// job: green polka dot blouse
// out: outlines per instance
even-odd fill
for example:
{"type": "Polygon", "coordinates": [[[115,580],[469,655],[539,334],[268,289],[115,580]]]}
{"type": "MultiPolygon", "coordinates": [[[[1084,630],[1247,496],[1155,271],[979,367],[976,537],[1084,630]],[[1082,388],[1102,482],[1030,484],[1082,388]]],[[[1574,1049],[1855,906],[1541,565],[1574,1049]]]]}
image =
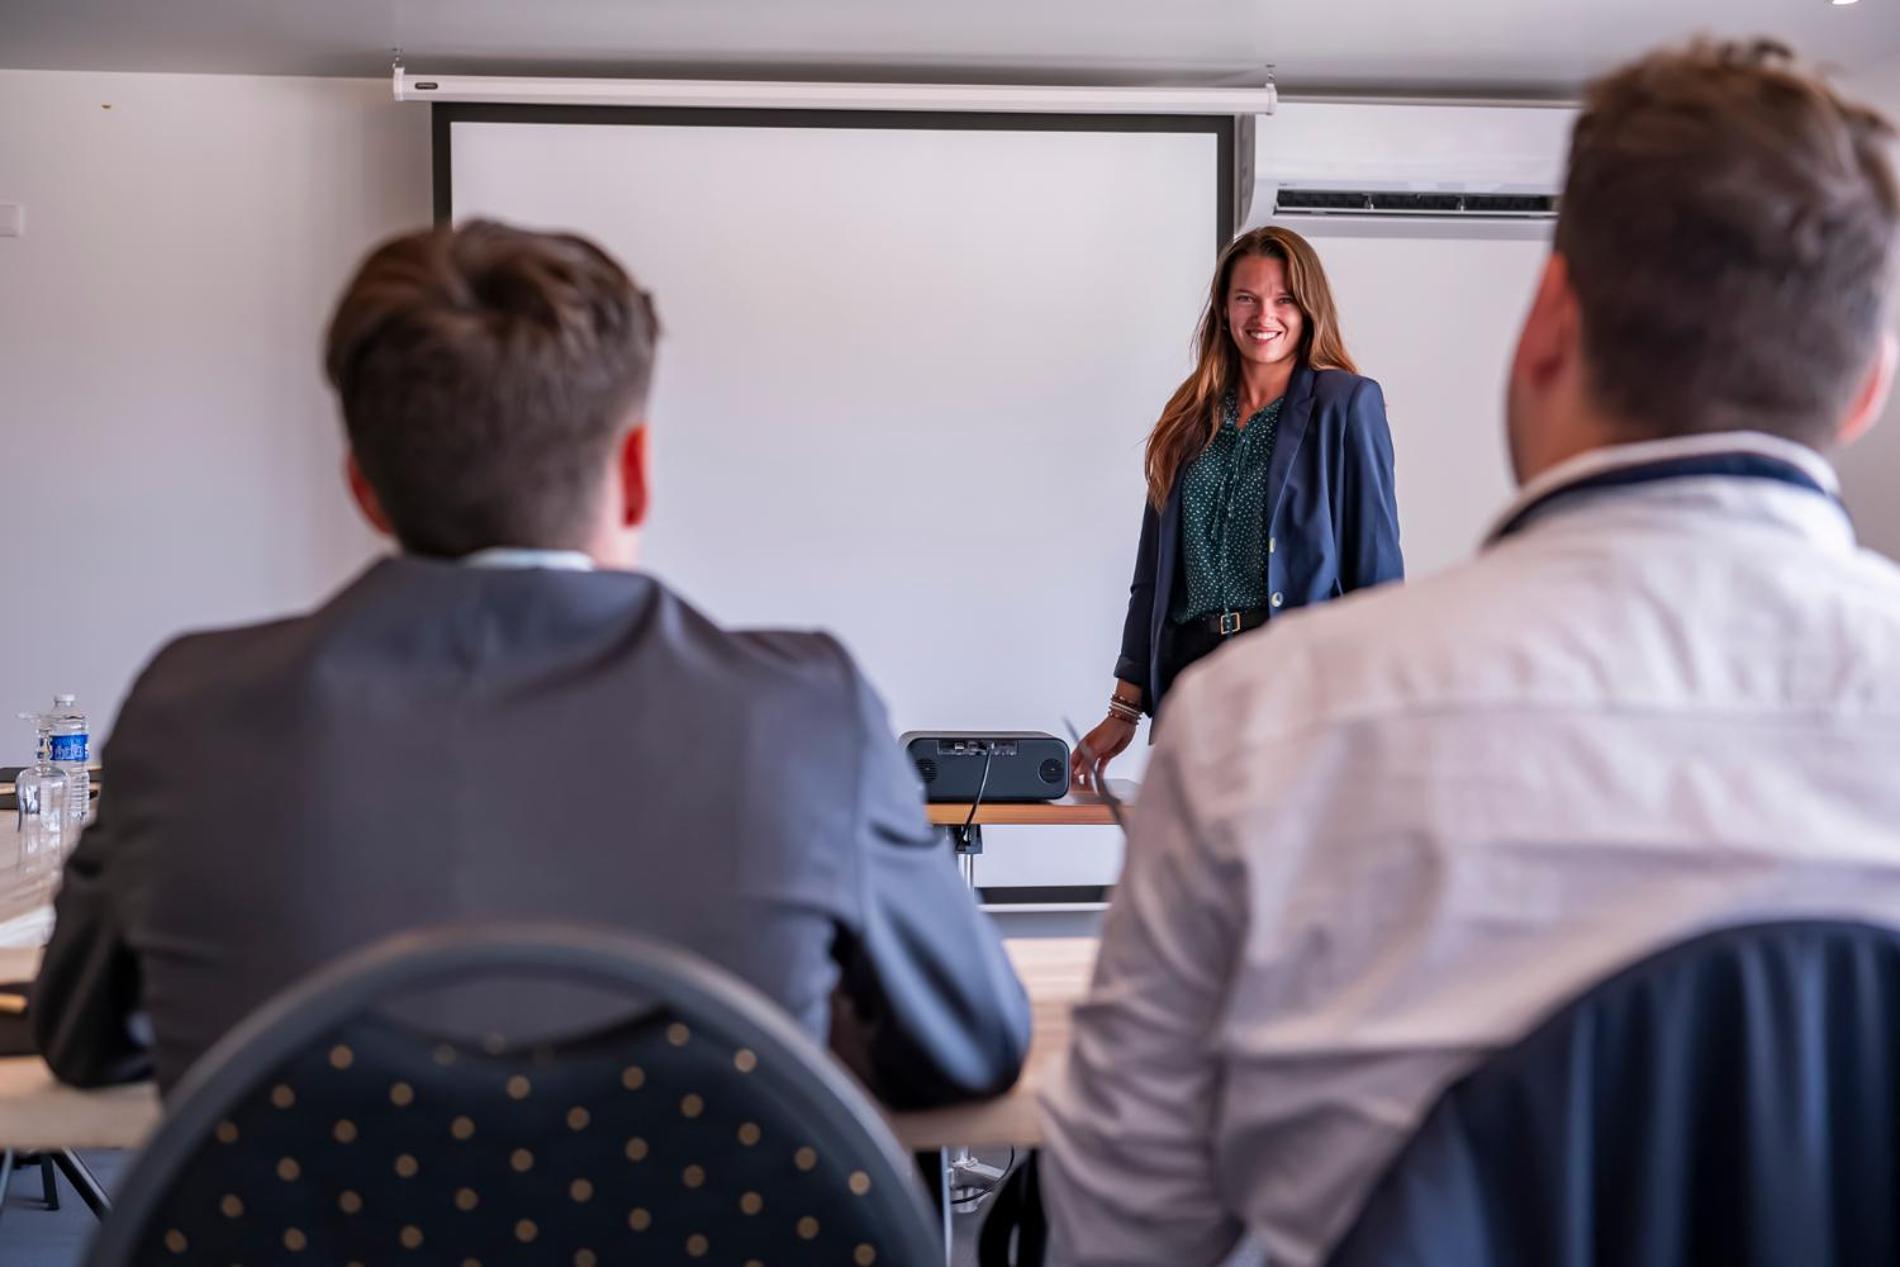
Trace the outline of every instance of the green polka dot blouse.
{"type": "Polygon", "coordinates": [[[1239,425],[1236,393],[1229,391],[1221,404],[1219,427],[1210,445],[1189,464],[1182,478],[1181,578],[1172,612],[1173,621],[1182,623],[1225,611],[1246,611],[1268,603],[1266,492],[1282,399],[1276,399],[1251,416],[1244,428],[1239,425]]]}

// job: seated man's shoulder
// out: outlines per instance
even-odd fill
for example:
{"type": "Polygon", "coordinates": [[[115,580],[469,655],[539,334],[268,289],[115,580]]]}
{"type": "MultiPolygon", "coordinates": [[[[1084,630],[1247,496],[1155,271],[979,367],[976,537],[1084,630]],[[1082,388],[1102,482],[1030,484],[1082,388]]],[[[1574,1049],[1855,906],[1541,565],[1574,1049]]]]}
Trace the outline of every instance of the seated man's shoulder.
{"type": "Polygon", "coordinates": [[[232,685],[258,670],[262,663],[279,661],[295,640],[299,627],[307,622],[308,617],[294,617],[247,625],[191,631],[173,637],[156,651],[136,678],[134,697],[147,706],[168,703],[188,704],[210,692],[232,685]]]}
{"type": "Polygon", "coordinates": [[[837,691],[854,681],[858,672],[854,661],[839,639],[823,630],[778,628],[722,628],[707,621],[701,636],[722,648],[724,662],[730,670],[748,679],[751,685],[789,690],[837,691]]]}
{"type": "Polygon", "coordinates": [[[270,706],[273,695],[265,685],[280,680],[285,646],[295,639],[300,618],[239,627],[187,632],[165,642],[140,669],[114,717],[102,757],[114,768],[113,784],[128,787],[134,781],[192,768],[228,743],[232,726],[260,718],[281,719],[281,711],[270,706]]]}
{"type": "Polygon", "coordinates": [[[703,650],[711,651],[727,686],[759,704],[771,703],[811,710],[803,715],[807,722],[856,716],[860,696],[870,691],[864,675],[850,653],[836,636],[821,630],[769,629],[724,629],[706,620],[699,632],[703,650]]]}
{"type": "Polygon", "coordinates": [[[1689,546],[1637,551],[1610,547],[1586,533],[1517,546],[1510,543],[1422,579],[1357,592],[1277,618],[1192,668],[1175,688],[1236,726],[1244,715],[1276,729],[1342,724],[1404,714],[1450,717],[1500,708],[1561,710],[1633,707],[1664,696],[1690,708],[1745,700],[1900,706],[1900,625],[1900,568],[1873,554],[1813,552],[1765,559],[1747,557],[1719,569],[1689,546]],[[1764,671],[1762,652],[1771,644],[1801,651],[1778,662],[1787,672],[1764,671]]]}
{"type": "Polygon", "coordinates": [[[1323,721],[1346,722],[1417,708],[1445,708],[1495,699],[1526,666],[1526,652],[1546,643],[1565,619],[1523,586],[1509,568],[1483,558],[1418,580],[1362,590],[1281,616],[1189,669],[1175,691],[1186,687],[1198,704],[1236,716],[1256,713],[1280,719],[1291,728],[1323,721]]]}
{"type": "Polygon", "coordinates": [[[853,662],[840,640],[828,632],[814,629],[741,628],[717,631],[717,636],[729,641],[753,669],[769,675],[783,675],[792,680],[802,680],[809,676],[837,678],[853,669],[853,662]]]}

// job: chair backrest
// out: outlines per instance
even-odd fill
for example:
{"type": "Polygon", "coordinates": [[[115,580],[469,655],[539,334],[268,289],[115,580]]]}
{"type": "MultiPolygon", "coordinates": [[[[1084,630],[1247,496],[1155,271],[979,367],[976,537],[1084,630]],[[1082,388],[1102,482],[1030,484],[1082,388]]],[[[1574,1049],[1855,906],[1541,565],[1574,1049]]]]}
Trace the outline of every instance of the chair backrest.
{"type": "Polygon", "coordinates": [[[1718,1263],[1733,1267],[1893,1262],[1900,1250],[1900,933],[1854,923],[1792,922],[1735,928],[1705,935],[1658,954],[1593,988],[1448,1089],[1382,1180],[1331,1261],[1334,1267],[1489,1267],[1496,1265],[1671,1267],[1718,1263]]]}
{"type": "Polygon", "coordinates": [[[399,936],[323,971],[271,1001],[206,1055],[179,1086],[160,1131],[135,1164],[89,1255],[93,1267],[163,1262],[348,1264],[399,1261],[453,1264],[757,1263],[904,1264],[942,1260],[913,1165],[861,1090],[766,998],[696,956],[632,936],[567,928],[511,926],[399,936]],[[521,977],[625,997],[623,1019],[553,1042],[449,1041],[392,1016],[393,1001],[521,977]]]}

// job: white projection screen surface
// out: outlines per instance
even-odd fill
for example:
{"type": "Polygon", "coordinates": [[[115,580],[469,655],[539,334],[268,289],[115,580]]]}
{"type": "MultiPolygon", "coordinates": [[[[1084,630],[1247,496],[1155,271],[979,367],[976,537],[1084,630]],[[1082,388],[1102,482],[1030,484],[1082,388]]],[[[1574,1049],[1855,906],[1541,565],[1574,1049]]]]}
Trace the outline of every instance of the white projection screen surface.
{"type": "MultiPolygon", "coordinates": [[[[829,629],[852,650],[887,700],[894,729],[1041,729],[1064,737],[1065,716],[1085,730],[1103,715],[1126,605],[1142,500],[1141,446],[1149,426],[1190,365],[1190,341],[1226,220],[1232,145],[1229,120],[1014,120],[1004,127],[932,117],[895,125],[630,122],[539,111],[437,106],[437,211],[582,232],[612,251],[654,296],[664,329],[649,422],[654,499],[643,564],[724,625],[829,629]]],[[[1120,855],[1114,833],[1087,829],[994,830],[978,878],[983,885],[1111,883],[1120,855]]],[[[1145,751],[1130,751],[1115,774],[1138,777],[1145,751]]]]}

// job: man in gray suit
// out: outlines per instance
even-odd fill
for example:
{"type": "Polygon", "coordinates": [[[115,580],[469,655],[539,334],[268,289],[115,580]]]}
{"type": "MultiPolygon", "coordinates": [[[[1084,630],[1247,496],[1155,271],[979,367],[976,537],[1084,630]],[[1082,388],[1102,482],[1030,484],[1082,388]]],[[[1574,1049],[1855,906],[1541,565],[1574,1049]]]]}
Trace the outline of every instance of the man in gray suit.
{"type": "Polygon", "coordinates": [[[699,951],[779,1001],[814,1037],[845,1033],[871,1088],[894,1106],[918,1106],[997,1094],[1016,1079],[1029,1039],[1028,1004],[995,935],[924,819],[918,782],[890,734],[882,704],[840,645],[824,634],[726,633],[633,564],[648,501],[643,418],[658,327],[650,302],[613,260],[584,240],[474,223],[395,239],[371,254],[343,297],[328,334],[327,364],[349,434],[349,485],[367,517],[402,546],[307,617],[182,638],[159,652],[126,701],[105,754],[108,791],[68,867],[33,1006],[38,1043],[59,1077],[85,1086],[154,1074],[167,1090],[216,1039],[277,991],[327,962],[396,931],[475,920],[558,920],[635,930],[699,951]]]}

